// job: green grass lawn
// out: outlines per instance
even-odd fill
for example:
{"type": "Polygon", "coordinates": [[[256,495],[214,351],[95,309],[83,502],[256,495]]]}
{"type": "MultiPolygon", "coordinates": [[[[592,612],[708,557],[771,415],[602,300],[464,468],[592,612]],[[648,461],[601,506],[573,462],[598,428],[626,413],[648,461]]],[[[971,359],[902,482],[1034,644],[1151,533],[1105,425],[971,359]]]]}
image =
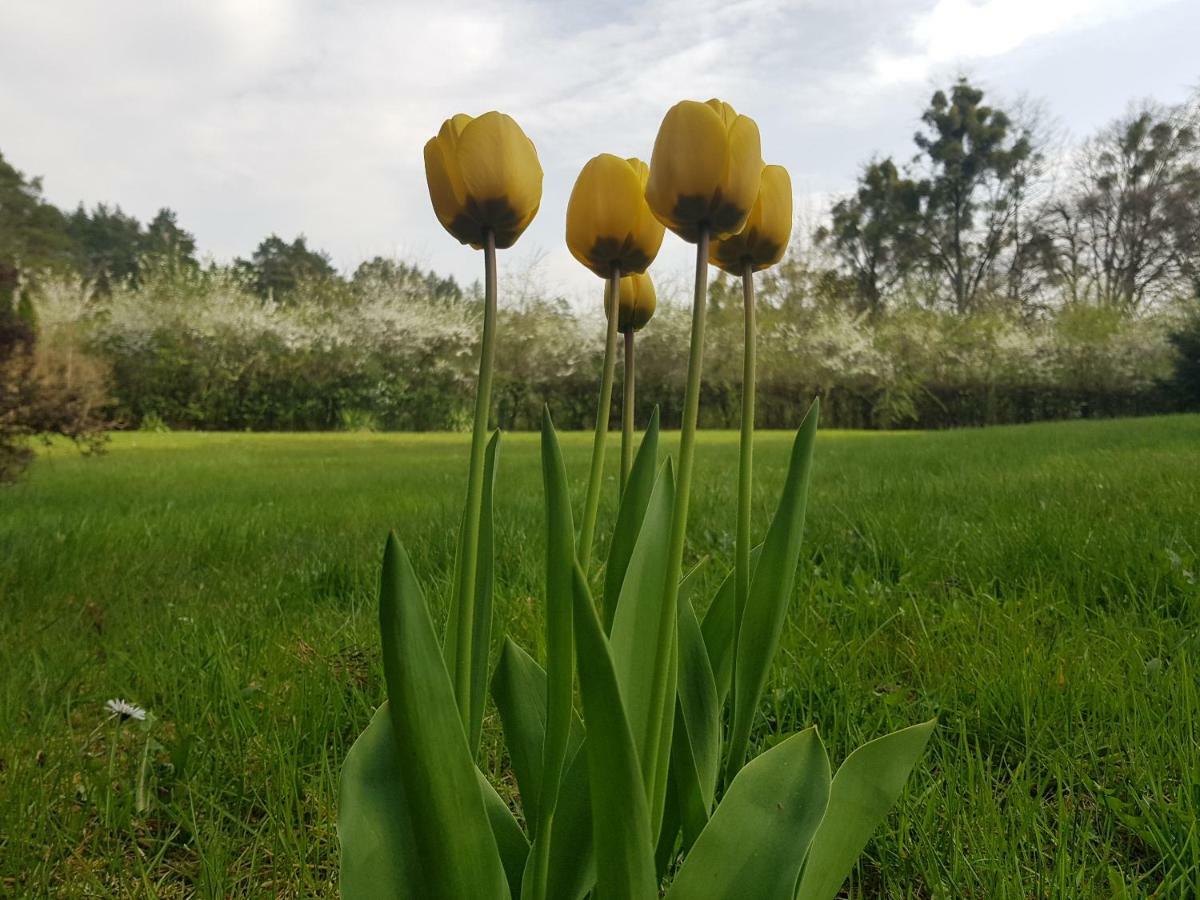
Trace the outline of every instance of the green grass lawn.
{"type": "MultiPolygon", "coordinates": [[[[25,481],[0,495],[0,896],[336,896],[336,791],[340,761],[384,694],[375,609],[377,570],[386,530],[394,527],[408,547],[439,619],[465,485],[467,435],[121,434],[104,457],[84,460],[63,446],[40,458],[25,481]],[[118,696],[151,710],[147,724],[109,721],[103,703],[118,696]]],[[[1200,885],[1200,690],[1200,416],[932,433],[824,433],[819,436],[798,590],[759,722],[758,739],[818,724],[835,763],[861,741],[937,713],[940,727],[904,796],[868,848],[854,880],[854,896],[981,898],[1195,897],[1200,885]]],[[[543,533],[537,437],[505,436],[498,492],[497,645],[504,630],[538,656],[543,533]]],[[[731,565],[738,438],[709,431],[699,445],[688,557],[706,558],[707,592],[731,565]]],[[[766,432],[758,437],[755,529],[760,537],[781,482],[790,435],[766,432]]],[[[563,437],[578,510],[582,503],[590,435],[563,437]]],[[[508,787],[497,717],[489,711],[484,744],[494,781],[508,787]]],[[[600,534],[611,519],[616,488],[610,476],[600,534]]],[[[616,435],[607,458],[615,478],[616,435]]]]}

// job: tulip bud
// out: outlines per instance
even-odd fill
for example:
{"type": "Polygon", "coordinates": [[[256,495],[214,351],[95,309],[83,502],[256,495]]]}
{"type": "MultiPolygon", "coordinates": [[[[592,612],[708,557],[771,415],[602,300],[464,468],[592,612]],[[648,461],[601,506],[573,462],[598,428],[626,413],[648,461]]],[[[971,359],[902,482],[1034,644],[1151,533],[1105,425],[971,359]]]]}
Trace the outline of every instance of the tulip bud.
{"type": "Polygon", "coordinates": [[[567,206],[566,239],[572,255],[597,275],[607,278],[616,267],[622,273],[643,273],[658,253],[664,234],[664,227],[649,210],[645,200],[645,187],[649,171],[645,163],[635,158],[625,159],[609,154],[601,154],[586,162],[575,183],[567,206]]]}
{"type": "Polygon", "coordinates": [[[483,249],[489,229],[494,235],[496,248],[504,249],[513,245],[537,213],[542,193],[542,170],[533,144],[511,117],[492,111],[475,118],[460,113],[445,121],[437,135],[425,144],[424,154],[428,187],[435,212],[440,222],[456,239],[477,249],[483,249]]]}
{"type": "Polygon", "coordinates": [[[792,192],[790,178],[785,168],[771,164],[763,169],[758,195],[745,226],[740,232],[722,240],[711,242],[709,261],[731,274],[741,275],[748,262],[753,271],[760,271],[782,260],[789,240],[792,224],[792,192]]]}
{"type": "Polygon", "coordinates": [[[707,230],[711,239],[721,239],[742,230],[756,199],[763,165],[758,127],[750,118],[737,114],[730,105],[714,99],[705,103],[682,101],[667,111],[655,141],[646,190],[646,198],[652,211],[666,226],[686,240],[696,243],[702,230],[707,230]]]}
{"type": "Polygon", "coordinates": [[[656,308],[656,293],[652,279],[648,274],[640,273],[620,278],[618,308],[618,331],[622,333],[636,332],[642,329],[652,317],[656,308]]]}

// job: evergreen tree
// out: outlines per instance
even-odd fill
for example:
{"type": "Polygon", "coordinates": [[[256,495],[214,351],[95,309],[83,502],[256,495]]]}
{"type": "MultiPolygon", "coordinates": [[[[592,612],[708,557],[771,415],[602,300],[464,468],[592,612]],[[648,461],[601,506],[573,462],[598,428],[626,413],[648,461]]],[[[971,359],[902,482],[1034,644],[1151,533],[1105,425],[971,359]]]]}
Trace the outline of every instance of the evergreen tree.
{"type": "Polygon", "coordinates": [[[298,284],[304,281],[336,278],[337,273],[326,253],[309,249],[305,235],[300,235],[289,244],[274,233],[258,245],[250,260],[238,259],[234,264],[252,279],[255,291],[262,297],[285,303],[298,284]]]}
{"type": "Polygon", "coordinates": [[[926,175],[918,184],[921,201],[920,221],[916,233],[919,249],[931,271],[944,281],[955,310],[961,313],[972,311],[981,290],[988,284],[1000,256],[1014,238],[1011,224],[1025,176],[1023,166],[1035,152],[1028,134],[1015,128],[1006,112],[983,104],[984,92],[960,78],[948,94],[936,91],[922,117],[925,128],[913,137],[920,152],[914,162],[926,175]]]}

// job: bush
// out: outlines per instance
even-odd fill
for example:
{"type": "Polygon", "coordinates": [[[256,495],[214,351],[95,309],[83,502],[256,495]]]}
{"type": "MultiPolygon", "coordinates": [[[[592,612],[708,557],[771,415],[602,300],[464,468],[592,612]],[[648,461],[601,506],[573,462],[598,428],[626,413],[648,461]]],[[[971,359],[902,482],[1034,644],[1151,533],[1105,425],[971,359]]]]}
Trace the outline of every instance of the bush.
{"type": "Polygon", "coordinates": [[[32,458],[30,440],[41,440],[47,443],[56,435],[68,438],[85,452],[98,452],[106,439],[104,409],[108,403],[106,366],[81,348],[77,326],[42,322],[38,332],[26,321],[12,313],[0,312],[0,482],[15,480],[32,458]]]}
{"type": "Polygon", "coordinates": [[[1176,352],[1173,370],[1166,384],[1167,389],[1173,394],[1182,408],[1195,410],[1200,409],[1200,298],[1198,298],[1167,337],[1176,352]]]}
{"type": "MultiPolygon", "coordinates": [[[[335,294],[301,283],[285,303],[265,302],[235,270],[147,270],[138,289],[116,285],[110,297],[94,300],[68,281],[47,284],[38,300],[37,317],[49,327],[71,328],[112,371],[112,417],[123,424],[223,430],[329,430],[370,427],[386,430],[463,430],[470,423],[480,304],[478,297],[437,292],[415,268],[409,277],[363,275],[335,294]]],[[[1141,318],[1090,306],[1068,306],[1030,320],[997,311],[960,316],[911,303],[870,316],[853,312],[831,291],[815,292],[791,278],[767,278],[760,287],[758,424],[764,428],[796,426],[809,396],[821,395],[825,419],[832,427],[934,428],[1173,411],[1197,393],[1181,365],[1194,358],[1195,326],[1169,309],[1141,318]]],[[[560,428],[591,428],[604,325],[596,309],[580,312],[521,286],[502,292],[494,393],[494,421],[507,430],[535,429],[544,403],[552,404],[560,428]]],[[[638,336],[638,421],[644,423],[658,404],[665,428],[679,425],[688,342],[688,309],[661,286],[659,313],[638,336]]],[[[703,427],[737,427],[740,395],[742,321],[738,286],[717,279],[708,330],[701,415],[703,427]]]]}

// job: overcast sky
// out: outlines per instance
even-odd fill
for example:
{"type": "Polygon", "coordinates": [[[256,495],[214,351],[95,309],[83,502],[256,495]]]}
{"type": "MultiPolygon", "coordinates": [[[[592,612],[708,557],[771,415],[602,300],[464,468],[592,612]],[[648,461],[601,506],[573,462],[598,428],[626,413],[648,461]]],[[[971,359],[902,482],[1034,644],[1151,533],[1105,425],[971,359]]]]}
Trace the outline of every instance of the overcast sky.
{"type": "MultiPolygon", "coordinates": [[[[1200,3],[1195,0],[741,0],[644,0],[634,3],[291,2],[274,0],[0,0],[0,151],[23,172],[44,175],[47,198],[63,207],[109,201],[146,221],[161,205],[173,207],[204,253],[223,259],[246,254],[270,231],[289,239],[301,231],[345,270],[375,254],[400,256],[471,282],[482,267],[480,256],[442,232],[430,210],[421,149],[448,115],[498,109],[514,116],[536,144],[546,176],[539,217],[500,265],[512,273],[537,262],[546,287],[579,301],[599,290],[598,280],[571,259],[563,243],[565,205],[575,175],[586,160],[600,151],[647,158],[662,114],[678,99],[719,96],[759,122],[765,160],[785,164],[792,174],[799,210],[819,208],[830,194],[848,190],[861,163],[875,154],[911,155],[911,136],[932,88],[964,72],[998,98],[1039,97],[1067,133],[1083,137],[1142,97],[1176,102],[1200,81],[1200,3]]],[[[687,247],[669,233],[654,269],[666,279],[688,270],[687,247]]]]}

